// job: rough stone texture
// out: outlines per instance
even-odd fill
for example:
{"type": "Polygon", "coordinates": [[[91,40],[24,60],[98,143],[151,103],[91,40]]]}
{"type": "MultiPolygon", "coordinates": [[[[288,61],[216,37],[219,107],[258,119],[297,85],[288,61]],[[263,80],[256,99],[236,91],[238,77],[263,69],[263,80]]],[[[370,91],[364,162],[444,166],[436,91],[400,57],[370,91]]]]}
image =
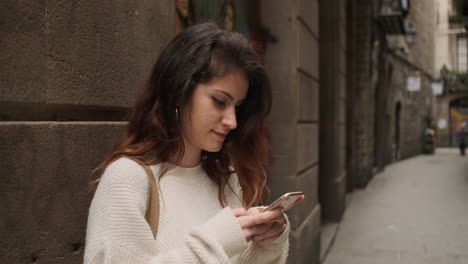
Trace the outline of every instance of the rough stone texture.
{"type": "Polygon", "coordinates": [[[339,186],[342,186],[346,179],[346,171],[345,160],[346,156],[345,145],[346,122],[340,121],[340,108],[345,110],[346,68],[346,29],[345,25],[346,17],[345,9],[346,7],[345,2],[336,0],[321,2],[320,11],[320,87],[320,170],[320,200],[323,217],[335,221],[339,221],[343,212],[344,206],[345,190],[339,186]]]}
{"type": "Polygon", "coordinates": [[[46,100],[47,92],[47,66],[45,40],[43,36],[46,22],[45,14],[46,6],[45,1],[34,1],[34,2],[6,0],[0,3],[0,15],[1,19],[0,28],[0,52],[0,100],[29,100],[33,102],[40,102],[46,100]]]}
{"type": "Polygon", "coordinates": [[[2,239],[0,246],[0,263],[82,263],[87,216],[92,193],[88,191],[89,174],[112,149],[116,136],[122,132],[123,123],[104,122],[111,120],[121,120],[128,107],[133,101],[135,92],[143,86],[161,49],[175,34],[173,1],[168,0],[147,2],[75,1],[15,1],[8,0],[0,2],[0,121],[12,120],[17,122],[0,122],[0,171],[2,180],[0,200],[5,215],[0,221],[2,239]],[[95,121],[91,122],[32,122],[41,121],[95,121]]]}
{"type": "Polygon", "coordinates": [[[103,1],[41,1],[27,2],[6,0],[0,4],[0,16],[2,20],[0,27],[1,40],[0,52],[0,100],[17,102],[109,106],[127,107],[131,104],[135,91],[141,88],[148,76],[152,65],[155,61],[161,47],[174,36],[173,2],[168,0],[141,3],[130,1],[119,2],[103,1]]]}
{"type": "MultiPolygon", "coordinates": [[[[400,60],[393,62],[395,63],[393,81],[396,89],[400,89],[402,96],[400,100],[402,105],[400,139],[401,137],[399,158],[407,158],[419,154],[422,150],[423,134],[426,127],[426,119],[432,115],[432,96],[431,81],[427,75],[423,72],[419,72],[421,79],[421,90],[418,92],[408,92],[406,89],[406,80],[408,76],[417,74],[418,70],[407,66],[400,60]]],[[[435,19],[435,3],[421,0],[411,1],[411,9],[409,15],[409,19],[414,25],[417,31],[414,42],[409,49],[409,53],[406,59],[417,66],[428,74],[433,74],[434,64],[434,33],[436,28],[435,19]]],[[[392,104],[395,105],[396,101],[395,99],[392,104]]]]}
{"type": "Polygon", "coordinates": [[[427,118],[431,116],[432,112],[430,104],[432,97],[431,81],[425,76],[421,74],[421,90],[418,92],[408,92],[406,83],[408,76],[414,75],[414,70],[408,67],[401,61],[394,57],[390,59],[394,67],[391,83],[392,81],[394,88],[392,89],[388,104],[393,110],[391,125],[390,129],[391,133],[391,138],[395,139],[395,130],[396,122],[395,109],[397,104],[401,103],[400,126],[400,142],[393,142],[394,148],[394,159],[404,159],[418,154],[422,152],[423,134],[425,128],[427,118]]]}
{"type": "Polygon", "coordinates": [[[2,241],[0,243],[0,263],[82,263],[82,258],[89,206],[93,194],[88,187],[91,179],[90,173],[103,159],[110,152],[116,137],[122,133],[123,122],[94,123],[88,122],[67,123],[55,122],[1,122],[0,127],[0,161],[2,185],[0,185],[0,200],[3,210],[0,224],[2,241]]]}
{"type": "Polygon", "coordinates": [[[350,38],[348,45],[350,51],[348,56],[349,60],[348,67],[349,72],[348,77],[348,118],[350,118],[348,131],[349,151],[348,155],[349,159],[348,183],[347,189],[351,190],[355,187],[360,187],[365,186],[371,177],[374,155],[373,147],[374,139],[374,130],[373,123],[376,113],[373,111],[374,107],[374,91],[372,84],[369,80],[371,70],[372,32],[372,22],[373,17],[372,8],[372,1],[367,0],[351,1],[349,13],[349,30],[348,35],[350,38]]]}

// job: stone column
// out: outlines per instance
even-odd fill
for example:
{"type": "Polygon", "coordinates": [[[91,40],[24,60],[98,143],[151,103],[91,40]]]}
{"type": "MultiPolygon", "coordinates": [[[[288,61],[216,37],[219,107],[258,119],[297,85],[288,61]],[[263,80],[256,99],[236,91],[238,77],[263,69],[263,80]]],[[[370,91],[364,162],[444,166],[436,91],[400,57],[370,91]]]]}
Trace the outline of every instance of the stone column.
{"type": "Polygon", "coordinates": [[[320,30],[321,34],[320,43],[320,119],[321,123],[320,130],[320,201],[324,218],[334,221],[340,220],[345,206],[346,180],[346,83],[347,76],[346,61],[347,46],[346,31],[346,1],[337,0],[321,1],[320,12],[320,30]]]}
{"type": "Polygon", "coordinates": [[[349,29],[348,56],[348,117],[349,145],[349,154],[348,186],[348,190],[352,190],[355,187],[362,187],[366,185],[372,174],[373,162],[374,154],[373,150],[374,144],[374,126],[373,122],[375,113],[371,63],[372,55],[372,32],[373,26],[372,7],[372,1],[368,0],[359,0],[357,1],[350,1],[348,24],[349,29]]]}

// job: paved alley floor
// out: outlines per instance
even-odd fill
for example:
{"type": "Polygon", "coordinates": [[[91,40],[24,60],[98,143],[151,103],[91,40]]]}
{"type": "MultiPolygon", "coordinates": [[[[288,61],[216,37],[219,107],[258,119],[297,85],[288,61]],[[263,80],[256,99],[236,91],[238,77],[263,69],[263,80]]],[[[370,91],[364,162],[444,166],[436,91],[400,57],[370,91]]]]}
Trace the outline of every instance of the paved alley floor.
{"type": "Polygon", "coordinates": [[[325,259],[324,264],[389,264],[400,263],[417,264],[422,263],[453,264],[468,264],[468,156],[462,157],[458,154],[457,149],[437,149],[436,154],[428,156],[419,156],[396,163],[386,167],[384,171],[374,176],[366,188],[354,191],[351,195],[351,201],[340,224],[333,244],[325,259]]]}

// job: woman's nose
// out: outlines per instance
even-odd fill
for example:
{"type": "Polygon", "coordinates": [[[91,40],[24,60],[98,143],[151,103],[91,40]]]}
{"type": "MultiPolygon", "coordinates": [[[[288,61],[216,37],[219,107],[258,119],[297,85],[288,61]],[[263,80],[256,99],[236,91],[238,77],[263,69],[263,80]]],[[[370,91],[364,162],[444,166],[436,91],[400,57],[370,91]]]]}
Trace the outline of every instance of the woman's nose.
{"type": "Polygon", "coordinates": [[[235,129],[237,126],[236,113],[235,108],[233,109],[226,110],[223,116],[222,123],[223,126],[227,127],[231,130],[235,129]]]}

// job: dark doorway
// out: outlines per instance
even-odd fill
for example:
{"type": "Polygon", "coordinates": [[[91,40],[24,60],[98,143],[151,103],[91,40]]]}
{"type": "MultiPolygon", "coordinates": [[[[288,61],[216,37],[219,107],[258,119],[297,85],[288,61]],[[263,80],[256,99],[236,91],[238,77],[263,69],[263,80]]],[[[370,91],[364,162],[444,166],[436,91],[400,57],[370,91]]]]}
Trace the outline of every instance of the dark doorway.
{"type": "Polygon", "coordinates": [[[399,160],[400,158],[400,124],[401,108],[401,104],[399,101],[396,105],[395,109],[395,113],[394,136],[394,160],[399,160]]]}

